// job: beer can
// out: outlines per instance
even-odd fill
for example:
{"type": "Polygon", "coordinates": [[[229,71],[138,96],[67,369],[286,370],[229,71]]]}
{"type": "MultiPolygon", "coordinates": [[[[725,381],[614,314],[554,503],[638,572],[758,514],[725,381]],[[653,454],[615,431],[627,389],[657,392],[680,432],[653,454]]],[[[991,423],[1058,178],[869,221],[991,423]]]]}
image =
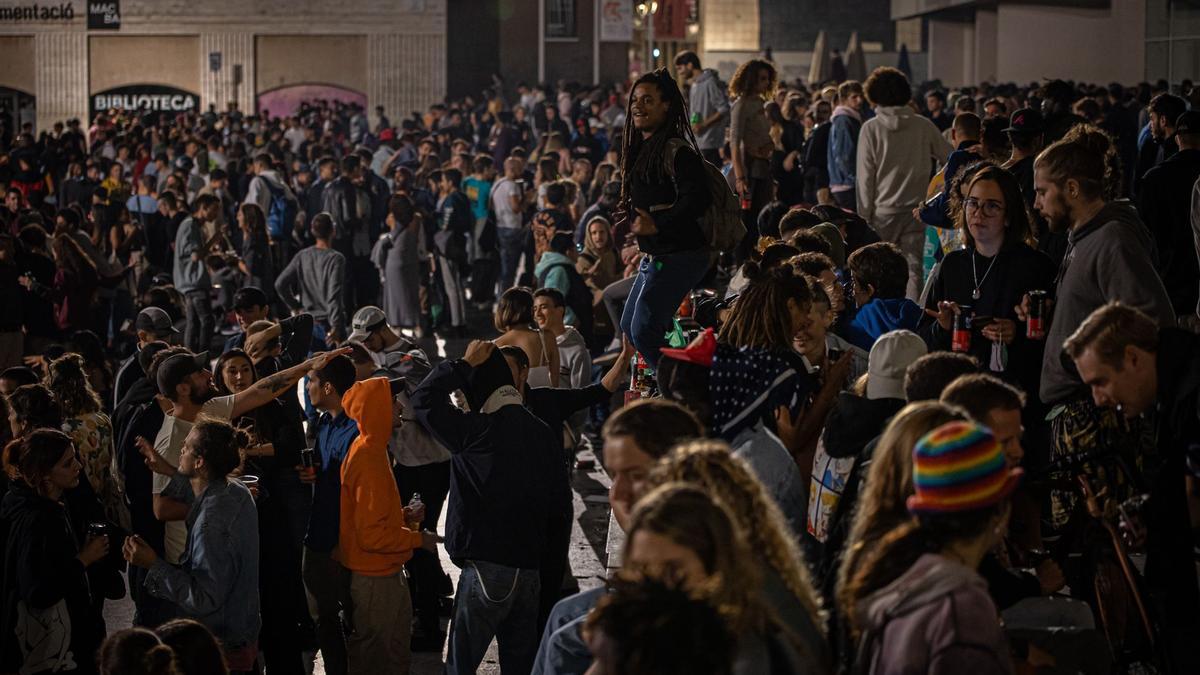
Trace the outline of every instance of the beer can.
{"type": "Polygon", "coordinates": [[[1040,290],[1029,291],[1029,310],[1026,322],[1026,338],[1040,340],[1046,338],[1045,321],[1045,304],[1047,296],[1047,292],[1040,290]]]}

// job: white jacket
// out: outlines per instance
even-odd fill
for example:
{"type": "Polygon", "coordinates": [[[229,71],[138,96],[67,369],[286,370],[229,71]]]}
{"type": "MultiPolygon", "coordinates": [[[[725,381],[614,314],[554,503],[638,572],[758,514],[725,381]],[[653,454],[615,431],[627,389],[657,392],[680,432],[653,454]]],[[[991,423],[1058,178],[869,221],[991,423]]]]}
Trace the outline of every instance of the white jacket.
{"type": "Polygon", "coordinates": [[[876,215],[884,216],[910,212],[924,200],[928,185],[937,165],[944,163],[954,147],[943,138],[934,124],[907,106],[885,107],[875,108],[876,116],[864,122],[858,140],[856,163],[858,213],[869,223],[874,224],[876,215]]]}

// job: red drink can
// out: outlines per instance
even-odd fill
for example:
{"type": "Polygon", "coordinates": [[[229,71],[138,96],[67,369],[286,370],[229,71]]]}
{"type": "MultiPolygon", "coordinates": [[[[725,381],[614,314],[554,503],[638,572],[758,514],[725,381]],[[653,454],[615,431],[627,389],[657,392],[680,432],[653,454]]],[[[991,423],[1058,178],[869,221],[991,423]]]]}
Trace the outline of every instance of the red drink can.
{"type": "Polygon", "coordinates": [[[969,325],[969,320],[961,314],[955,314],[952,332],[952,351],[957,352],[967,352],[970,348],[971,337],[969,325]]]}
{"type": "Polygon", "coordinates": [[[1026,332],[1027,338],[1039,340],[1046,338],[1045,321],[1045,303],[1047,295],[1046,291],[1037,290],[1029,292],[1029,310],[1026,323],[1026,332]]]}

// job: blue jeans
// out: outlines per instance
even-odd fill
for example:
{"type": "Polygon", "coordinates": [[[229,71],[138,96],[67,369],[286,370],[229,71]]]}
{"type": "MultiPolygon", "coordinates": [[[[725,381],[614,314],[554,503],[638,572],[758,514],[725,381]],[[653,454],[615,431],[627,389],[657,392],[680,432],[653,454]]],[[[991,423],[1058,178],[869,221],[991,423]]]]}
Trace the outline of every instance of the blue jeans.
{"type": "Polygon", "coordinates": [[[643,257],[620,322],[622,332],[630,337],[634,345],[652,368],[657,368],[661,348],[666,345],[666,333],[672,329],[672,320],[682,300],[691,289],[704,278],[710,266],[711,256],[707,249],[669,254],[643,257]]]}
{"type": "Polygon", "coordinates": [[[483,561],[468,561],[460,576],[454,604],[455,608],[450,628],[446,668],[447,675],[468,675],[476,672],[493,638],[497,639],[501,671],[508,673],[527,673],[531,671],[538,643],[537,619],[540,584],[538,570],[515,568],[483,561]]]}
{"type": "Polygon", "coordinates": [[[514,285],[518,266],[523,252],[527,233],[526,228],[514,228],[496,227],[500,262],[497,297],[506,290],[514,285]]]}

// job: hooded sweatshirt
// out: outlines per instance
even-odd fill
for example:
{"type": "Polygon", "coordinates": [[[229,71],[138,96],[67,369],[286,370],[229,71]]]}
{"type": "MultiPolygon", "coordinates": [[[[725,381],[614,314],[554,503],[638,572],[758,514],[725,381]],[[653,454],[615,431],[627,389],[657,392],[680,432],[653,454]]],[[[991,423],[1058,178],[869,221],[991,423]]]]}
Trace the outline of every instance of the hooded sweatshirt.
{"type": "Polygon", "coordinates": [[[929,553],[922,556],[894,582],[864,599],[859,609],[863,636],[859,644],[858,666],[861,671],[879,675],[918,673],[938,674],[967,673],[974,675],[999,675],[1013,673],[1013,668],[1006,640],[984,580],[973,570],[940,555],[929,553]]]}
{"type": "Polygon", "coordinates": [[[886,216],[909,212],[923,201],[935,165],[945,162],[954,148],[940,133],[932,122],[914,112],[907,106],[881,106],[876,108],[876,116],[864,122],[858,138],[856,161],[857,197],[858,213],[869,223],[874,223],[877,215],[886,216]]]}
{"type": "Polygon", "coordinates": [[[869,352],[878,337],[893,330],[903,329],[915,332],[925,313],[917,304],[906,298],[874,298],[859,309],[846,328],[846,339],[855,346],[869,352]]]}
{"type": "Polygon", "coordinates": [[[382,577],[397,574],[422,542],[421,532],[407,529],[400,497],[391,469],[387,448],[392,434],[392,399],[388,379],[380,377],[355,383],[343,396],[343,406],[347,415],[358,424],[359,435],[352,443],[341,468],[339,543],[340,560],[347,569],[360,575],[382,577]]]}
{"type": "Polygon", "coordinates": [[[410,400],[416,419],[451,453],[451,481],[447,505],[445,547],[452,560],[461,566],[474,559],[522,569],[538,569],[544,545],[555,481],[562,470],[560,443],[548,426],[510,396],[496,396],[508,392],[516,394],[507,363],[497,349],[487,361],[475,369],[462,360],[443,361],[414,391],[410,400]],[[450,404],[450,393],[456,390],[465,391],[472,412],[463,412],[450,404]]]}
{"type": "Polygon", "coordinates": [[[1118,301],[1141,310],[1154,319],[1161,328],[1175,326],[1175,315],[1167,292],[1158,274],[1149,232],[1128,200],[1109,202],[1090,222],[1069,232],[1067,254],[1060,268],[1056,300],[1047,336],[1042,366],[1041,399],[1047,405],[1062,404],[1088,394],[1073,365],[1069,368],[1061,357],[1063,343],[1094,310],[1109,302],[1118,301]]]}

